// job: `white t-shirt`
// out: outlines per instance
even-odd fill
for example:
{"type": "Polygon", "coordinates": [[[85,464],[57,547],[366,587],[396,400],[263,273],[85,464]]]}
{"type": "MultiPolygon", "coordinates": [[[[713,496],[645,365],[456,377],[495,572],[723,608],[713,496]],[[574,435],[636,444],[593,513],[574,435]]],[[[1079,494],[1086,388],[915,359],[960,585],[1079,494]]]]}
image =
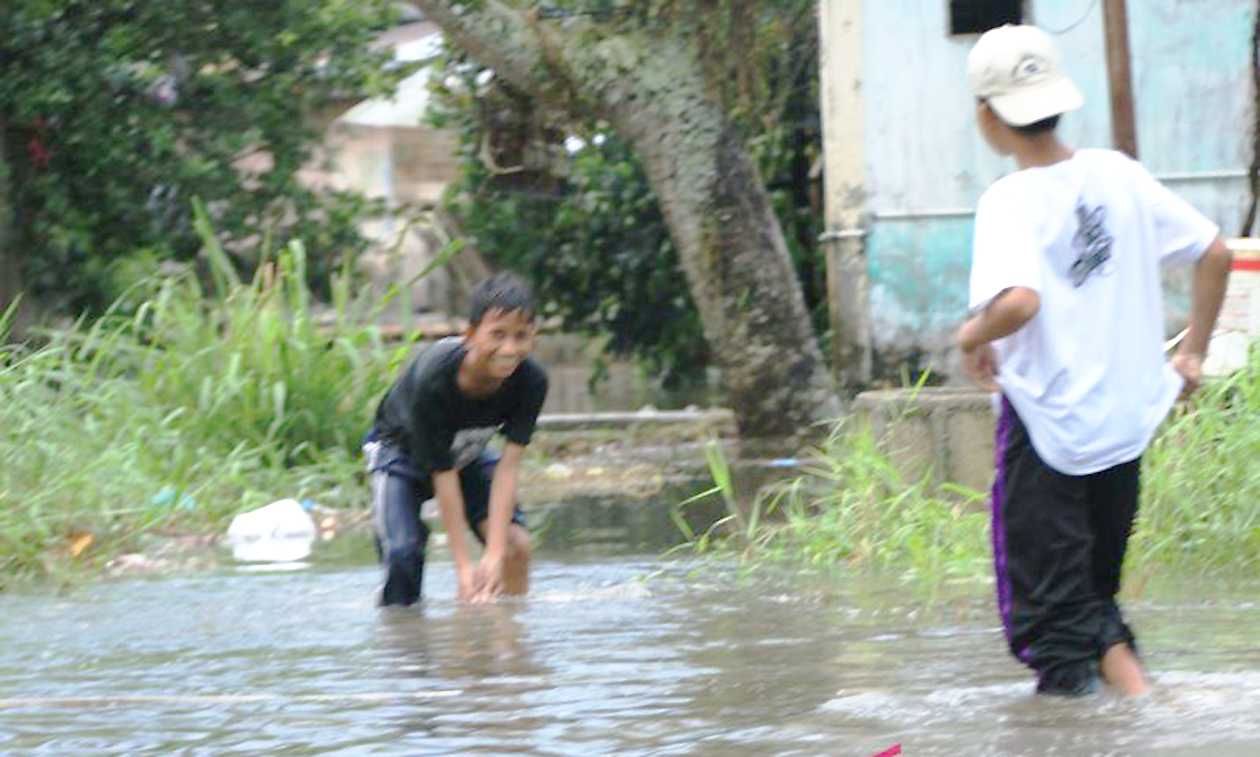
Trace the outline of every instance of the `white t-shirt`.
{"type": "Polygon", "coordinates": [[[977,208],[969,303],[973,313],[1009,287],[1026,287],[1040,294],[1040,311],[1016,333],[994,342],[998,363],[997,382],[1027,427],[1033,447],[1048,466],[1072,476],[1096,472],[1139,457],[1180,392],[1182,381],[1163,355],[1163,311],[1160,264],[1195,262],[1218,234],[1219,228],[1153,178],[1142,166],[1121,153],[1107,150],[1077,150],[1072,158],[1049,166],[1024,169],[998,180],[983,195],[977,208]]]}

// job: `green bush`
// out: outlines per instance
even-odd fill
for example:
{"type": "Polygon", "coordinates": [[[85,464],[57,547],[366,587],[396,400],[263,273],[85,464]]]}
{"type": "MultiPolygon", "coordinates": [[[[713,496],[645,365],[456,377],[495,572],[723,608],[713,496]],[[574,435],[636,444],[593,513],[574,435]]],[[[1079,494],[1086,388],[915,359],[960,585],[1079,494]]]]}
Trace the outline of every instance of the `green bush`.
{"type": "Polygon", "coordinates": [[[90,566],[135,546],[138,535],[157,528],[198,531],[221,527],[228,517],[280,497],[310,497],[330,506],[362,505],[357,450],[376,401],[408,347],[388,348],[370,321],[367,301],[351,298],[347,276],[333,279],[334,310],[330,322],[318,326],[311,316],[303,246],[295,242],[268,258],[251,283],[239,282],[201,217],[201,226],[217,284],[206,292],[190,274],[144,284],[152,293],[130,316],[113,309],[100,318],[48,335],[42,346],[9,345],[0,349],[0,587],[15,577],[50,575],[75,564],[90,566]],[[86,534],[93,544],[75,561],[65,559],[86,534]]]}
{"type": "Polygon", "coordinates": [[[353,192],[313,190],[300,181],[299,172],[315,158],[329,114],[343,111],[345,101],[388,94],[413,67],[393,65],[392,51],[373,42],[400,19],[395,4],[387,0],[283,0],[265,3],[183,0],[166,2],[35,0],[0,4],[0,169],[9,192],[0,191],[0,217],[9,216],[8,243],[21,269],[26,290],[39,296],[42,306],[70,312],[101,312],[113,302],[114,263],[141,250],[163,260],[190,260],[200,247],[188,200],[201,196],[216,212],[216,223],[244,266],[254,265],[265,234],[302,239],[311,253],[312,285],[322,287],[338,264],[368,243],[357,230],[363,215],[381,213],[383,204],[353,192]]]}

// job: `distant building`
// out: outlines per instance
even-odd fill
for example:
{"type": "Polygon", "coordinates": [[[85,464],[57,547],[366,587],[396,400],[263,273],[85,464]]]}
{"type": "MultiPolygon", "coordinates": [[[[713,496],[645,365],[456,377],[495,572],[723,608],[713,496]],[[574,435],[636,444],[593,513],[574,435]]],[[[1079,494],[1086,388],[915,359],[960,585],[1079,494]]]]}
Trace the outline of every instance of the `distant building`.
{"type": "MultiPolygon", "coordinates": [[[[303,172],[303,178],[311,186],[357,191],[384,200],[396,211],[364,225],[363,231],[378,244],[359,261],[379,297],[392,284],[416,280],[383,316],[389,323],[406,328],[427,320],[437,324],[464,310],[463,299],[471,283],[465,279],[479,278],[485,269],[474,253],[462,254],[458,265],[438,266],[419,279],[415,278],[431,264],[447,242],[433,216],[446,186],[458,176],[456,135],[432,127],[424,121],[430,97],[428,66],[402,80],[392,96],[344,104],[327,115],[326,137],[320,153],[303,172]]],[[[376,45],[393,47],[396,62],[411,63],[434,59],[441,51],[441,36],[436,26],[422,20],[397,27],[378,38],[376,45]]]]}

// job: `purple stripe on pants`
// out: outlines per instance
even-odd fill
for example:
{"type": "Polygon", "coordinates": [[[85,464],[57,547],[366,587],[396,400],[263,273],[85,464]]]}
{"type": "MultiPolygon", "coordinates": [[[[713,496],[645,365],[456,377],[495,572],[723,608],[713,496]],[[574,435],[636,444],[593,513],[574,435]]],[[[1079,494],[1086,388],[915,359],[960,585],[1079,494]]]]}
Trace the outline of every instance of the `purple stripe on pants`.
{"type": "Polygon", "coordinates": [[[991,536],[993,544],[997,603],[1005,634],[1009,645],[1012,639],[1011,612],[1011,588],[1007,565],[1006,537],[1002,510],[1005,492],[1005,457],[1015,416],[1014,409],[1006,398],[1002,395],[1000,412],[995,431],[995,476],[991,494],[991,536]]]}

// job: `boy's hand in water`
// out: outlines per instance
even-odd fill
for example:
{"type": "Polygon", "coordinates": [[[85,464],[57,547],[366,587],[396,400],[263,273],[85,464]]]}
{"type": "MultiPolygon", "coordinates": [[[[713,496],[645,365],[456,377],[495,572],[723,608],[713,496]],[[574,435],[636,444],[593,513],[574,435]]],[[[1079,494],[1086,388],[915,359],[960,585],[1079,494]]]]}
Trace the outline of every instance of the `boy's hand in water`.
{"type": "Polygon", "coordinates": [[[1202,355],[1191,352],[1183,352],[1179,350],[1171,360],[1171,364],[1184,381],[1183,387],[1180,398],[1185,399],[1195,392],[1200,386],[1202,379],[1202,355]]]}
{"type": "Polygon", "coordinates": [[[470,564],[465,564],[456,567],[457,579],[457,598],[462,601],[475,601],[482,590],[482,583],[479,566],[474,566],[470,564]]]}
{"type": "Polygon", "coordinates": [[[483,555],[477,568],[479,582],[478,593],[473,597],[473,602],[486,602],[495,600],[503,591],[503,558],[487,550],[483,555]]]}

